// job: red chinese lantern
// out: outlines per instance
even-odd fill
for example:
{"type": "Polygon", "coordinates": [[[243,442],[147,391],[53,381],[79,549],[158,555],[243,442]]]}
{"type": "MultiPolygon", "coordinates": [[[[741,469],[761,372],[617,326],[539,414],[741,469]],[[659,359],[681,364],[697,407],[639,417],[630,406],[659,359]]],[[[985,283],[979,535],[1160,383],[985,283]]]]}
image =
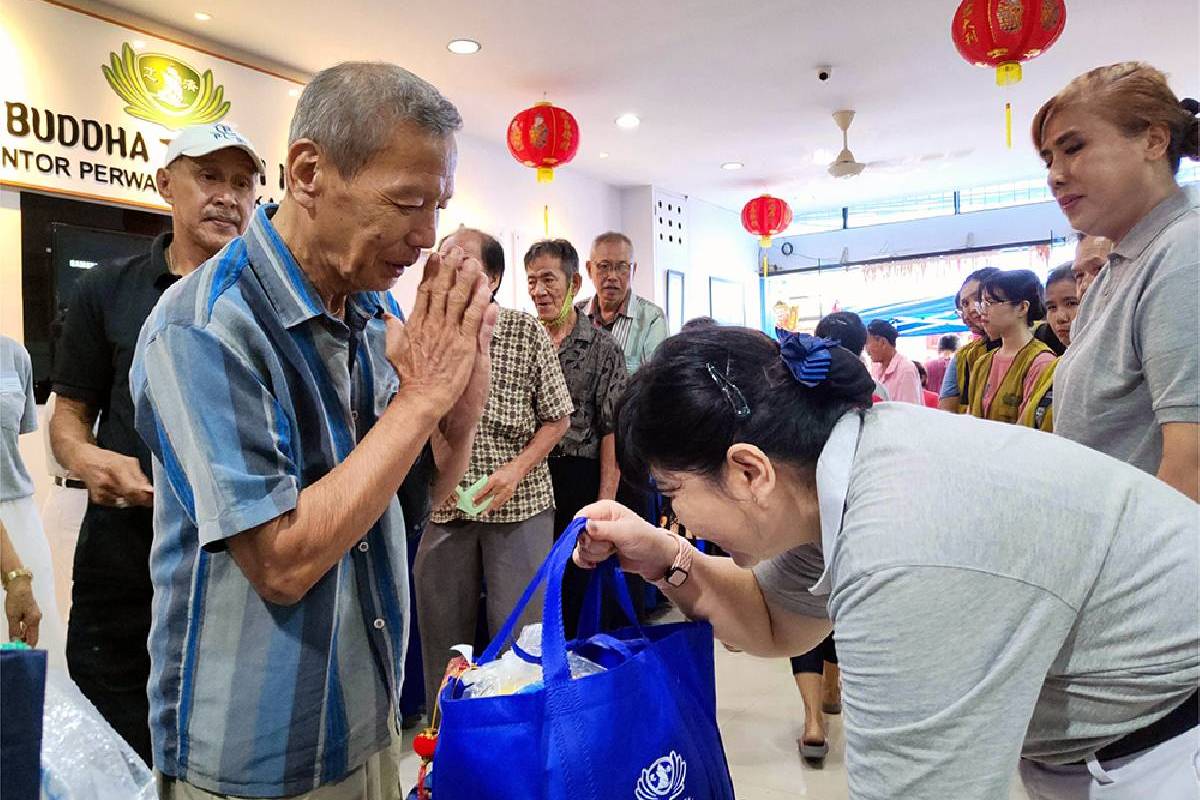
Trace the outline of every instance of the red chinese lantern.
{"type": "Polygon", "coordinates": [[[571,161],[577,153],[579,145],[578,125],[571,113],[544,100],[518,113],[510,122],[507,139],[508,147],[514,158],[527,167],[537,168],[537,182],[549,182],[553,180],[553,170],[571,161]]]}
{"type": "MultiPolygon", "coordinates": [[[[1066,12],[1064,0],[963,0],[954,15],[951,31],[954,44],[963,58],[974,65],[995,68],[997,86],[1007,86],[1019,82],[1022,77],[1021,63],[1040,55],[1057,41],[1065,26],[1066,12]]],[[[1011,104],[1006,102],[1006,142],[1011,149],[1011,104]]]]}
{"type": "MultiPolygon", "coordinates": [[[[765,194],[748,201],[742,210],[741,219],[743,226],[747,231],[760,237],[760,247],[765,249],[770,247],[771,237],[785,231],[792,221],[792,211],[784,200],[765,194]]],[[[763,278],[768,276],[768,260],[765,251],[763,257],[763,278]]]]}
{"type": "Polygon", "coordinates": [[[784,200],[765,194],[748,201],[742,210],[741,221],[747,231],[760,237],[760,247],[767,248],[771,243],[771,237],[785,231],[792,221],[792,211],[784,200]]]}

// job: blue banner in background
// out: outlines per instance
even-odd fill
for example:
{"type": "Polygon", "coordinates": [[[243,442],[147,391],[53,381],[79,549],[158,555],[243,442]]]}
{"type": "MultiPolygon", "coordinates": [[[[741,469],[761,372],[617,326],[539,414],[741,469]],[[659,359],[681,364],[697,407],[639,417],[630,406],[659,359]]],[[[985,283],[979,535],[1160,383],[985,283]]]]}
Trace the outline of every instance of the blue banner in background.
{"type": "Polygon", "coordinates": [[[968,328],[960,321],[955,305],[956,295],[948,295],[943,297],[925,299],[868,308],[848,308],[843,310],[857,312],[865,325],[876,319],[888,321],[895,326],[901,336],[924,336],[967,332],[968,328]]]}

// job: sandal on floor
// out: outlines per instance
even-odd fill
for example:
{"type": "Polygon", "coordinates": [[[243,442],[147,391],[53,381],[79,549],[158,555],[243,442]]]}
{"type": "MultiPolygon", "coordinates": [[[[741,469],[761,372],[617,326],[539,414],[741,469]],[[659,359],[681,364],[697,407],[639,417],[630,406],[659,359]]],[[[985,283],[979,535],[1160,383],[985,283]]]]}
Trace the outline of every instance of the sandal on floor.
{"type": "Polygon", "coordinates": [[[801,757],[807,760],[818,761],[823,760],[828,753],[829,749],[828,741],[824,740],[818,743],[807,742],[802,737],[798,742],[801,757]]]}

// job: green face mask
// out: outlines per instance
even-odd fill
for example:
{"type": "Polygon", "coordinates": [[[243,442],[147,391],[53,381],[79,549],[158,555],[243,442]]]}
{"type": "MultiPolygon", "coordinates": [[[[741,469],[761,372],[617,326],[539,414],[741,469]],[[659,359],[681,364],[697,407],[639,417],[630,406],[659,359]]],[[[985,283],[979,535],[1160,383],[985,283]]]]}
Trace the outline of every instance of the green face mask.
{"type": "Polygon", "coordinates": [[[550,321],[543,321],[544,326],[553,328],[562,326],[566,322],[570,315],[575,295],[574,289],[570,288],[565,296],[564,301],[559,313],[555,319],[550,321]]]}

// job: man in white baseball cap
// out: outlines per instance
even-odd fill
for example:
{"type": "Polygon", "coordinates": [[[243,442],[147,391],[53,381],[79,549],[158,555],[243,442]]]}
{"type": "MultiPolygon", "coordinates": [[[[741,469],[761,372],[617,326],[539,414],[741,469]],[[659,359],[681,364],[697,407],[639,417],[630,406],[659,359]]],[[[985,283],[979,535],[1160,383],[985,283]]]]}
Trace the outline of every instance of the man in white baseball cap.
{"type": "Polygon", "coordinates": [[[262,172],[262,162],[248,140],[229,125],[219,123],[184,128],[169,145],[164,166],[157,171],[157,181],[160,193],[172,208],[174,237],[165,255],[174,274],[186,274],[213,255],[230,240],[245,230],[253,210],[256,176],[262,172]]]}
{"type": "MultiPolygon", "coordinates": [[[[157,171],[158,191],[172,209],[172,230],[158,236],[145,254],[96,265],[78,280],[57,346],[54,385],[57,399],[49,430],[53,452],[68,471],[66,479],[86,485],[89,502],[78,534],[72,579],[72,606],[67,635],[67,659],[71,676],[109,722],[149,764],[150,760],[147,685],[151,671],[147,643],[150,627],[152,591],[149,567],[154,494],[149,452],[135,432],[129,373],[140,328],[163,292],[178,279],[194,271],[247,228],[254,206],[256,181],[263,164],[249,141],[227,124],[186,127],[169,145],[164,166],[157,171]]],[[[75,531],[52,533],[73,540],[75,531]]]]}

